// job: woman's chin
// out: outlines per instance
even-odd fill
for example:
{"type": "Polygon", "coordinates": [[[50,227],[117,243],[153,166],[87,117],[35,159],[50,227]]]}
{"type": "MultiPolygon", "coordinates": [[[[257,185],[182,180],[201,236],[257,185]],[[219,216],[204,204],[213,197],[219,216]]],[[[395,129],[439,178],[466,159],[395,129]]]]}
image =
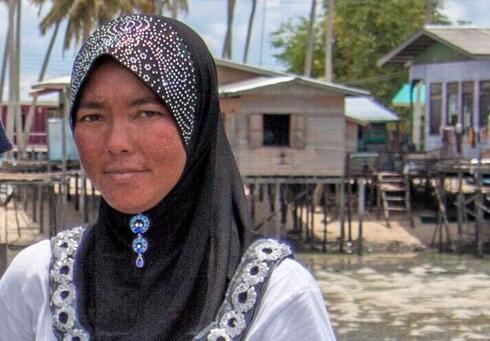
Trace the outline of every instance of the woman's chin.
{"type": "Polygon", "coordinates": [[[143,212],[148,210],[154,206],[154,205],[149,204],[145,204],[135,205],[135,201],[129,201],[113,200],[106,198],[105,197],[106,202],[114,209],[120,212],[127,214],[135,214],[143,212]]]}

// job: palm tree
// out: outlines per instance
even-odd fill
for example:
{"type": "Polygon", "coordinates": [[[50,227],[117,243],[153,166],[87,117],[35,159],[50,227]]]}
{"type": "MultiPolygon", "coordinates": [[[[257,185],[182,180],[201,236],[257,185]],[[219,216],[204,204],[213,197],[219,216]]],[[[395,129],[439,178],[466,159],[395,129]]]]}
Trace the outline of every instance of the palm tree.
{"type": "Polygon", "coordinates": [[[308,25],[308,35],[306,55],[305,57],[304,74],[305,76],[310,77],[311,75],[313,56],[314,30],[314,24],[316,13],[316,0],[312,0],[309,20],[308,25]]]}
{"type": "MultiPolygon", "coordinates": [[[[14,132],[16,127],[17,133],[20,133],[20,128],[22,123],[19,99],[20,95],[19,82],[20,78],[19,74],[20,54],[20,41],[21,3],[14,0],[5,0],[8,7],[8,28],[4,56],[2,66],[2,71],[0,77],[0,97],[3,97],[3,89],[6,76],[7,64],[9,68],[9,91],[7,113],[7,119],[6,126],[7,136],[13,141],[14,132]]],[[[12,155],[9,151],[6,158],[10,158],[12,155]]]]}
{"type": "Polygon", "coordinates": [[[222,53],[222,58],[232,59],[232,31],[234,16],[234,10],[236,2],[236,0],[228,0],[227,3],[227,28],[222,53]]]}
{"type": "Polygon", "coordinates": [[[256,10],[257,2],[257,0],[252,0],[252,7],[250,15],[247,29],[247,33],[245,46],[243,59],[243,63],[247,63],[249,48],[251,39],[253,24],[254,19],[256,10]]]}
{"type": "Polygon", "coordinates": [[[188,13],[189,7],[189,5],[188,0],[155,0],[156,2],[156,8],[155,13],[158,14],[162,14],[164,10],[170,12],[170,16],[175,19],[178,17],[179,12],[188,13]]]}
{"type": "MultiPolygon", "coordinates": [[[[151,0],[109,0],[105,1],[101,0],[52,0],[52,5],[49,11],[42,19],[40,25],[41,33],[44,34],[49,28],[54,27],[60,22],[67,19],[67,27],[65,32],[63,50],[69,49],[72,42],[76,44],[86,40],[93,29],[100,24],[110,20],[119,15],[129,14],[134,12],[151,13],[155,12],[155,3],[151,0]]],[[[47,0],[31,0],[32,3],[39,5],[40,10],[47,0]]]]}

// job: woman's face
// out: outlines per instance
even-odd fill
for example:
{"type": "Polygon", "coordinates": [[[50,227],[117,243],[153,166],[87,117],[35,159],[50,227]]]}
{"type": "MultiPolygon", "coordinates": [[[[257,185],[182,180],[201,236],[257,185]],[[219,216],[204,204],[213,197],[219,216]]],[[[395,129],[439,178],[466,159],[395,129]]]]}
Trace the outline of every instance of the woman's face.
{"type": "Polygon", "coordinates": [[[114,208],[129,215],[148,210],[160,202],[174,187],[182,175],[186,159],[185,150],[177,127],[170,112],[152,90],[127,69],[113,61],[108,61],[99,66],[89,76],[87,84],[81,95],[75,118],[76,122],[74,136],[82,164],[87,174],[105,199],[114,208]]]}

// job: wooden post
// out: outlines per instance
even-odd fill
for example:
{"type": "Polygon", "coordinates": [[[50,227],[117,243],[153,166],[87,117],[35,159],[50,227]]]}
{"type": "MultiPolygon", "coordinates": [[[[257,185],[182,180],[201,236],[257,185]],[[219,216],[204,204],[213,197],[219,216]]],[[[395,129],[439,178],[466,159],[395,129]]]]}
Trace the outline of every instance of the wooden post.
{"type": "Polygon", "coordinates": [[[309,207],[308,209],[310,199],[309,195],[309,187],[310,186],[306,185],[307,191],[304,202],[303,209],[305,212],[305,242],[309,242],[310,240],[310,224],[309,226],[310,219],[309,221],[310,216],[310,212],[309,207]]]}
{"type": "MultiPolygon", "coordinates": [[[[348,241],[352,243],[352,186],[350,172],[350,166],[348,166],[347,171],[347,213],[348,241]]],[[[349,158],[347,158],[347,162],[349,162],[349,158]]]]}
{"type": "Polygon", "coordinates": [[[274,195],[275,194],[274,198],[275,200],[274,202],[275,210],[274,212],[276,213],[275,218],[275,223],[276,227],[275,236],[278,240],[279,239],[281,230],[281,225],[280,204],[280,184],[281,183],[277,182],[274,187],[275,187],[274,195]]]}
{"type": "Polygon", "coordinates": [[[249,188],[251,200],[251,214],[252,226],[255,226],[255,216],[256,214],[255,209],[256,211],[255,202],[255,184],[253,183],[249,185],[249,188]]]}
{"type": "Polygon", "coordinates": [[[339,187],[340,189],[340,233],[339,244],[339,248],[340,254],[344,252],[345,230],[345,179],[343,176],[339,187]]]}
{"type": "Polygon", "coordinates": [[[463,226],[464,204],[464,197],[462,185],[463,183],[463,171],[461,165],[458,170],[458,179],[457,210],[457,219],[458,221],[457,230],[458,235],[457,252],[460,253],[463,251],[463,226]]]}
{"type": "Polygon", "coordinates": [[[478,158],[477,171],[477,190],[475,200],[477,219],[475,226],[476,251],[478,256],[482,258],[483,254],[482,231],[484,224],[484,212],[483,207],[484,203],[484,199],[481,186],[482,185],[481,166],[481,154],[478,158]]]}
{"type": "Polygon", "coordinates": [[[287,193],[288,195],[287,189],[287,185],[285,184],[283,185],[279,185],[280,194],[280,198],[281,206],[280,204],[281,216],[281,224],[284,225],[287,223],[287,193]]]}
{"type": "Polygon", "coordinates": [[[5,242],[0,242],[0,279],[7,268],[8,263],[7,260],[7,252],[8,248],[6,240],[5,242]]]}
{"type": "Polygon", "coordinates": [[[299,230],[298,223],[298,206],[296,200],[293,203],[293,209],[291,213],[292,213],[293,227],[293,231],[297,232],[299,230]]]}
{"type": "Polygon", "coordinates": [[[324,188],[324,197],[323,214],[324,218],[323,235],[323,252],[327,252],[327,241],[328,243],[327,236],[327,229],[328,221],[327,223],[328,215],[328,197],[329,185],[325,183],[324,188]]]}
{"type": "Polygon", "coordinates": [[[477,220],[475,226],[475,235],[476,247],[477,247],[476,251],[478,256],[481,257],[483,256],[483,246],[481,233],[484,225],[484,218],[483,201],[483,197],[480,186],[479,186],[477,190],[475,201],[476,210],[477,216],[477,220]]]}
{"type": "MultiPolygon", "coordinates": [[[[303,219],[303,213],[304,199],[302,196],[299,201],[299,233],[300,239],[303,238],[303,228],[304,224],[303,219]]],[[[304,186],[300,185],[301,190],[299,191],[302,192],[304,186]]]]}
{"type": "Polygon", "coordinates": [[[316,186],[315,184],[312,188],[311,195],[311,201],[310,199],[311,207],[311,219],[310,224],[311,228],[310,233],[310,239],[312,249],[314,247],[315,237],[314,229],[315,227],[315,220],[314,216],[315,210],[315,198],[314,193],[316,186]]]}
{"type": "Polygon", "coordinates": [[[363,178],[358,178],[358,218],[359,222],[358,239],[358,243],[357,247],[358,255],[362,255],[363,251],[363,222],[365,206],[365,179],[363,178]]]}
{"type": "Polygon", "coordinates": [[[46,233],[44,222],[44,204],[43,195],[47,186],[49,189],[49,184],[42,184],[44,185],[40,185],[38,194],[39,208],[39,217],[40,227],[39,231],[42,233],[46,233]]]}

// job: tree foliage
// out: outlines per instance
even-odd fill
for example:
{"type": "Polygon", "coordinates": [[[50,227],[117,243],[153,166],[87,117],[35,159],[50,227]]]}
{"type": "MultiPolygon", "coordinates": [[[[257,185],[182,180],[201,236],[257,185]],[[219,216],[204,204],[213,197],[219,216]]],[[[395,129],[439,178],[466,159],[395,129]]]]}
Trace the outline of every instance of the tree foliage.
{"type": "MultiPolygon", "coordinates": [[[[48,12],[41,20],[40,27],[42,34],[58,23],[66,19],[68,23],[65,33],[64,40],[64,50],[68,49],[73,41],[76,44],[86,39],[92,31],[100,24],[110,20],[119,15],[123,15],[136,12],[145,13],[155,13],[157,6],[156,0],[50,0],[51,6],[48,12]]],[[[45,0],[31,0],[31,2],[39,6],[39,13],[43,6],[49,1],[45,0]]],[[[165,0],[161,3],[164,7],[176,2],[176,1],[165,0]]],[[[179,0],[183,7],[187,8],[187,0],[179,0]]]]}
{"type": "MultiPolygon", "coordinates": [[[[384,102],[388,102],[402,83],[407,80],[407,70],[402,67],[377,67],[376,63],[378,59],[401,43],[411,35],[423,27],[426,17],[427,0],[336,0],[335,5],[333,61],[334,75],[334,81],[366,89],[384,102]]],[[[299,74],[303,72],[307,40],[308,19],[304,17],[298,17],[283,23],[277,31],[273,33],[272,45],[282,51],[275,56],[288,67],[288,71],[299,74]]],[[[312,69],[312,76],[320,78],[324,75],[326,16],[324,11],[315,28],[314,55],[312,69]]],[[[432,23],[447,24],[448,20],[439,13],[439,2],[433,6],[432,23]]]]}

